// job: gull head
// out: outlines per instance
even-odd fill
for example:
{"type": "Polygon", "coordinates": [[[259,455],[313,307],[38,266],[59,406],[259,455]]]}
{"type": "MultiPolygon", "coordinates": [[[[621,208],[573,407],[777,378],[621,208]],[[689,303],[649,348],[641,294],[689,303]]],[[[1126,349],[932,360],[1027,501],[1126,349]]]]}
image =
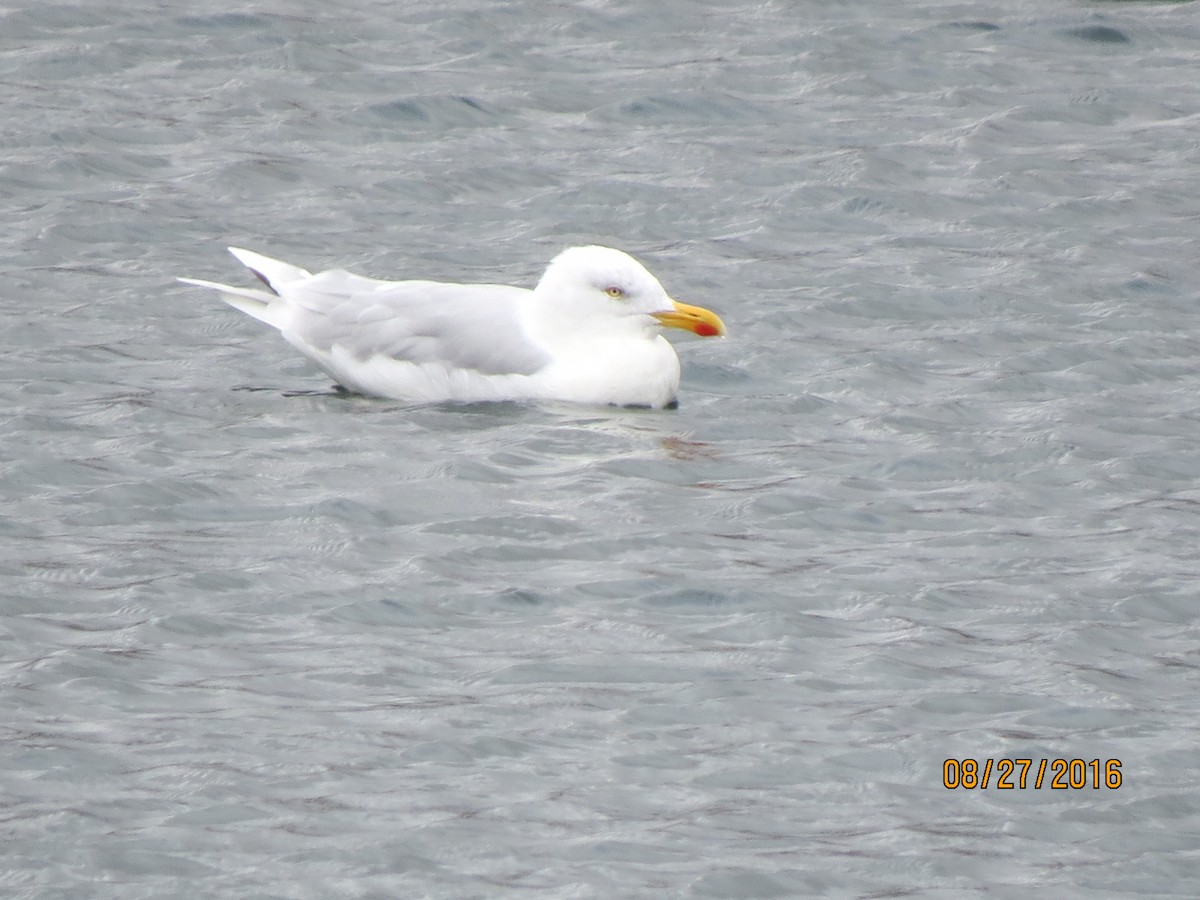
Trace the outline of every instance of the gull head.
{"type": "Polygon", "coordinates": [[[563,251],[550,263],[534,292],[561,313],[570,315],[580,329],[586,327],[616,332],[632,332],[655,333],[659,325],[686,330],[703,337],[725,335],[725,326],[719,317],[709,310],[681,303],[671,298],[654,275],[627,253],[612,248],[597,246],[577,246],[563,251]]]}

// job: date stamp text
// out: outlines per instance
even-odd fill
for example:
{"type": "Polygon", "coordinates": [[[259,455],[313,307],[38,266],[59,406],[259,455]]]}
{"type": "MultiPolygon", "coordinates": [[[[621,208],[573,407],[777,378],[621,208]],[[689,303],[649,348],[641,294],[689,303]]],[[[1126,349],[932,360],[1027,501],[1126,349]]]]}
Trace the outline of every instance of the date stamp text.
{"type": "Polygon", "coordinates": [[[1123,785],[1120,759],[1052,759],[1012,758],[956,759],[945,759],[943,766],[943,786],[947,789],[984,789],[993,788],[1002,790],[1047,788],[1057,790],[1107,789],[1116,790],[1123,785]]]}

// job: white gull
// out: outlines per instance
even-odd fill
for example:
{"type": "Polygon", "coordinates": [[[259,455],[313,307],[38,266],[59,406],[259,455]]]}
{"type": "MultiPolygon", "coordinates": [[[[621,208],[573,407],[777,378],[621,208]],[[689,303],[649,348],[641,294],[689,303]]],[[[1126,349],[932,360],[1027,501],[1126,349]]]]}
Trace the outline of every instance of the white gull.
{"type": "Polygon", "coordinates": [[[195,279],[179,279],[185,283],[218,290],[226,303],[278,329],[286,340],[320,366],[344,389],[367,395],[418,402],[536,400],[659,407],[674,406],[681,368],[674,347],[659,334],[660,326],[683,329],[704,337],[724,335],[726,327],[714,312],[672,300],[655,277],[627,253],[607,247],[583,246],[566,249],[551,262],[534,290],[495,284],[458,284],[418,280],[382,281],[337,270],[314,273],[237,247],[229,250],[270,289],[248,289],[195,279]]]}

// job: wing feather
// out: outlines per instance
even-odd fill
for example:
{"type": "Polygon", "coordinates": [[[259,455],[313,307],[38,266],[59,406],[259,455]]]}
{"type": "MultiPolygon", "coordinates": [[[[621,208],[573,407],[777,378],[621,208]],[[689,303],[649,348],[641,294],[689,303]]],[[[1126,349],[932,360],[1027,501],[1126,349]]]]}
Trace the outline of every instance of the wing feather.
{"type": "Polygon", "coordinates": [[[550,355],[524,332],[520,314],[521,304],[532,292],[504,285],[464,285],[425,281],[384,282],[335,269],[283,287],[282,294],[292,313],[283,330],[292,343],[307,344],[324,353],[343,355],[362,361],[381,356],[399,361],[472,370],[486,375],[533,374],[552,361],[550,355]]]}

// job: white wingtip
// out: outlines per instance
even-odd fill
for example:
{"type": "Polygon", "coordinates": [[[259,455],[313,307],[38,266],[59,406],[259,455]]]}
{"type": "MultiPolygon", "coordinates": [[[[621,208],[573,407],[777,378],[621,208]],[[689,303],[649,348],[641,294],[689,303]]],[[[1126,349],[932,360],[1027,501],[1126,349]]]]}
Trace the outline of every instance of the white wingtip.
{"type": "Polygon", "coordinates": [[[255,289],[240,288],[205,280],[188,278],[177,278],[179,282],[218,291],[222,300],[231,306],[257,319],[278,328],[272,305],[277,299],[276,295],[266,291],[255,289]]]}
{"type": "Polygon", "coordinates": [[[228,250],[232,255],[253,272],[277,294],[281,292],[281,288],[292,282],[311,277],[311,273],[304,269],[282,261],[271,258],[255,252],[235,247],[229,247],[228,250]]]}

